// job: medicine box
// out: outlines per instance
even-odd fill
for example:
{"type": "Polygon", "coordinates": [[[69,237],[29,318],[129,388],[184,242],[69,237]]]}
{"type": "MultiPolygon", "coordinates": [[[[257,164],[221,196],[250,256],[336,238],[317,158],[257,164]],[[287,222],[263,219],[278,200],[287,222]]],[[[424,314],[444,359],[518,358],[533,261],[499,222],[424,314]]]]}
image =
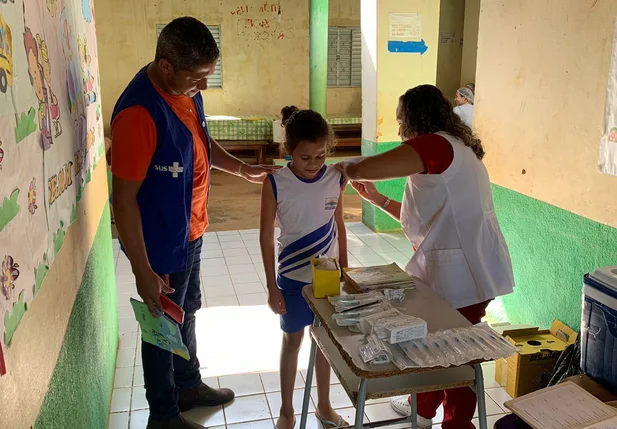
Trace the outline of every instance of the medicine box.
{"type": "Polygon", "coordinates": [[[313,289],[315,298],[325,298],[329,296],[333,296],[340,295],[340,278],[341,276],[340,267],[336,259],[330,259],[336,265],[336,270],[331,270],[319,269],[317,266],[319,259],[314,259],[311,261],[312,271],[312,277],[313,289]]]}
{"type": "Polygon", "coordinates": [[[537,327],[527,327],[521,328],[505,326],[503,331],[499,330],[506,339],[518,349],[517,353],[506,359],[500,359],[496,362],[495,379],[507,392],[511,397],[515,398],[538,390],[547,386],[556,362],[565,348],[576,341],[577,333],[556,319],[549,330],[541,330],[537,327]]]}

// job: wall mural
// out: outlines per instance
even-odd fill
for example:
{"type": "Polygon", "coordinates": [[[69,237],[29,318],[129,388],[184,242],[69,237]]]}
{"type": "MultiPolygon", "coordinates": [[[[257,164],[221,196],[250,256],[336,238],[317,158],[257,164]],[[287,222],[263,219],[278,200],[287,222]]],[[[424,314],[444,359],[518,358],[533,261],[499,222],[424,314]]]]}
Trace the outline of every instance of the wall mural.
{"type": "Polygon", "coordinates": [[[98,62],[95,29],[95,14],[92,0],[1,0],[0,5],[0,338],[0,354],[10,346],[14,334],[29,305],[38,293],[56,255],[61,249],[67,228],[76,220],[78,204],[97,164],[104,152],[104,144],[98,83],[98,62]]]}

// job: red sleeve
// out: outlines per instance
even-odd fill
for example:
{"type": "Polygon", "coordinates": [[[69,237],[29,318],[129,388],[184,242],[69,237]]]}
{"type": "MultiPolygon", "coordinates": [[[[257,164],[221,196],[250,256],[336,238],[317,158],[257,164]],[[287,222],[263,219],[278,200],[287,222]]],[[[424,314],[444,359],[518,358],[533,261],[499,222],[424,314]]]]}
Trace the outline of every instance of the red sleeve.
{"type": "Polygon", "coordinates": [[[403,143],[410,145],[418,153],[426,168],[425,174],[441,174],[446,171],[452,163],[454,155],[451,143],[444,137],[434,134],[427,134],[415,138],[403,143]]]}
{"type": "Polygon", "coordinates": [[[154,122],[148,111],[143,106],[134,106],[121,111],[114,120],[112,126],[111,164],[112,174],[123,179],[131,181],[141,181],[145,179],[152,158],[156,149],[157,134],[154,122]]]}

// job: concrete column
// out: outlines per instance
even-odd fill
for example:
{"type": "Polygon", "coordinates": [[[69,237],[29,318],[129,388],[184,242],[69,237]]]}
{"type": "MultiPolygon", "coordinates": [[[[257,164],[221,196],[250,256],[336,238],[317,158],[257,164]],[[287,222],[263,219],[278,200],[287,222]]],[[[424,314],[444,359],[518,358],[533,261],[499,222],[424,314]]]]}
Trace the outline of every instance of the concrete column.
{"type": "Polygon", "coordinates": [[[328,0],[310,0],[310,12],[309,23],[310,45],[310,108],[320,113],[325,117],[327,108],[327,71],[328,49],[328,0]]]}
{"type": "MultiPolygon", "coordinates": [[[[400,142],[395,112],[398,104],[398,98],[408,89],[421,84],[436,84],[437,74],[437,58],[439,31],[440,2],[432,0],[361,0],[361,26],[363,39],[362,58],[362,153],[367,156],[381,153],[397,146],[400,142]],[[412,24],[416,24],[412,30],[412,24]]],[[[381,210],[365,202],[363,209],[363,222],[375,231],[381,232],[400,229],[400,225],[381,210]]],[[[399,202],[402,198],[405,179],[378,183],[378,190],[399,202]]]]}

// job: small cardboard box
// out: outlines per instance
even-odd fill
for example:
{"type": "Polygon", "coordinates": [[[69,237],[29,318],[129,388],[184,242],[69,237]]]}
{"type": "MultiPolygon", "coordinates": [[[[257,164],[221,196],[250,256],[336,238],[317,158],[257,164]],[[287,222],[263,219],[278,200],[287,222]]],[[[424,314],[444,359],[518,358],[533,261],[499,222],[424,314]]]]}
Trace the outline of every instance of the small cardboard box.
{"type": "Polygon", "coordinates": [[[569,345],[576,341],[577,333],[556,319],[549,330],[541,330],[537,327],[504,326],[502,334],[506,339],[518,349],[517,353],[506,359],[500,359],[496,362],[495,379],[507,392],[513,399],[546,387],[555,365],[563,350],[569,345]]]}
{"type": "Polygon", "coordinates": [[[330,259],[336,266],[337,270],[325,270],[317,268],[316,265],[319,260],[314,258],[311,262],[312,270],[313,289],[315,298],[325,298],[329,296],[333,296],[340,295],[340,275],[341,277],[340,267],[336,259],[330,259]]]}

